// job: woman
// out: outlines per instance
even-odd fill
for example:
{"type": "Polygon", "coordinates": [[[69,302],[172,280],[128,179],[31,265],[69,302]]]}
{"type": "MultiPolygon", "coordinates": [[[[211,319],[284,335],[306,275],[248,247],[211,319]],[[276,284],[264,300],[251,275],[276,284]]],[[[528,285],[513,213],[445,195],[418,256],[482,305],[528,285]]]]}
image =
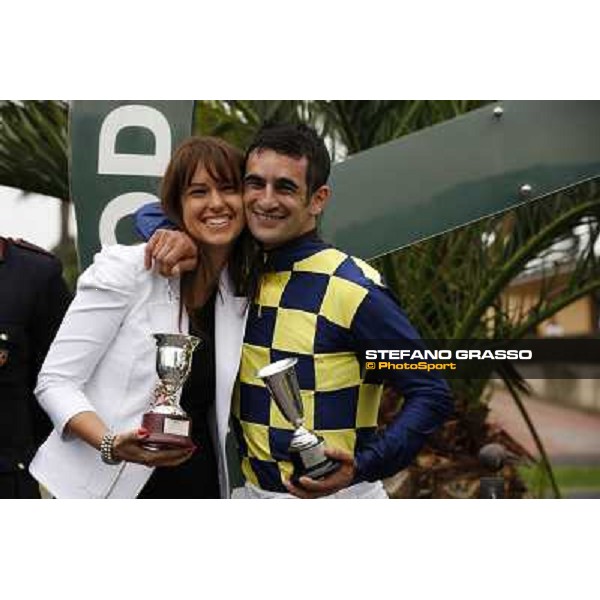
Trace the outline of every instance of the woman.
{"type": "Polygon", "coordinates": [[[223,140],[192,137],[179,147],[166,170],[161,189],[161,203],[168,217],[196,241],[201,258],[196,269],[180,278],[166,279],[144,269],[144,246],[106,246],[79,279],[77,294],[63,322],[42,369],[36,390],[37,398],[54,423],[54,431],[38,451],[30,467],[31,474],[56,497],[96,498],[103,497],[215,497],[228,495],[225,446],[231,394],[239,360],[245,317],[245,300],[250,284],[247,278],[253,245],[245,226],[241,194],[243,155],[223,140]],[[147,433],[140,426],[142,415],[148,408],[157,379],[155,371],[155,344],[152,334],[188,332],[204,339],[202,345],[195,351],[191,374],[182,391],[181,404],[193,419],[192,438],[199,448],[150,451],[142,447],[147,433]]]}

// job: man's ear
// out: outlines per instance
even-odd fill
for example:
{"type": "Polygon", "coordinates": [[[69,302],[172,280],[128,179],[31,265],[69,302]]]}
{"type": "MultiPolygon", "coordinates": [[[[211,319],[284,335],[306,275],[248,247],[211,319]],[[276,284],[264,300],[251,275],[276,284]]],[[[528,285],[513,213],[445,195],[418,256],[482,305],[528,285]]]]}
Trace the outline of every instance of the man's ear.
{"type": "Polygon", "coordinates": [[[331,189],[328,185],[324,185],[319,187],[312,196],[309,203],[309,211],[312,216],[317,217],[322,214],[331,196],[331,189]]]}

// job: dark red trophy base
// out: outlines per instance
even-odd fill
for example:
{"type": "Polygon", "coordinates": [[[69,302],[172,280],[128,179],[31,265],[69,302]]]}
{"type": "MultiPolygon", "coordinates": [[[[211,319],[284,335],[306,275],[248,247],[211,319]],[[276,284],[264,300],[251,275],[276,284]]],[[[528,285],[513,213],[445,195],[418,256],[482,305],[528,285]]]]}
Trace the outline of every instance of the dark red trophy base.
{"type": "Polygon", "coordinates": [[[191,433],[191,422],[189,417],[174,415],[168,415],[152,412],[143,414],[142,427],[146,429],[150,435],[144,440],[143,447],[149,450],[159,450],[191,447],[194,445],[189,434],[191,433]],[[164,433],[165,423],[167,419],[170,421],[180,421],[188,423],[188,435],[181,435],[173,433],[164,433]]]}

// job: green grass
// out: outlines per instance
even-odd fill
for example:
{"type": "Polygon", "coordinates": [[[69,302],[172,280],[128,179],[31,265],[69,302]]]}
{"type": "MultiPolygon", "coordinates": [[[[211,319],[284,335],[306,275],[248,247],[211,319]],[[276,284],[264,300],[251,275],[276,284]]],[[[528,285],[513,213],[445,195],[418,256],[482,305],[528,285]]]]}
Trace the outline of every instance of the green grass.
{"type": "MultiPolygon", "coordinates": [[[[581,490],[600,489],[600,466],[561,466],[553,466],[554,475],[562,494],[565,495],[571,490],[581,490]]],[[[519,469],[519,473],[534,496],[540,498],[552,496],[550,485],[546,474],[540,466],[536,465],[531,467],[523,467],[519,469]]]]}
{"type": "Polygon", "coordinates": [[[558,484],[561,489],[566,488],[576,489],[589,488],[600,488],[600,466],[558,466],[553,468],[554,473],[558,484]]]}

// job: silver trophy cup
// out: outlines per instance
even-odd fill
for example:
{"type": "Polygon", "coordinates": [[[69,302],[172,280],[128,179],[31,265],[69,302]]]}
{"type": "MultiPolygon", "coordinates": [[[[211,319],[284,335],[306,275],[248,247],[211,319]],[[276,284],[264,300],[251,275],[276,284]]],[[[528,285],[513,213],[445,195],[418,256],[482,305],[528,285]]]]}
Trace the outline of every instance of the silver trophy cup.
{"type": "Polygon", "coordinates": [[[151,450],[156,450],[177,447],[187,447],[193,445],[191,438],[191,420],[179,404],[177,393],[187,379],[191,369],[193,352],[200,342],[199,338],[193,336],[181,334],[152,334],[156,341],[156,369],[159,379],[154,391],[154,397],[151,407],[143,416],[142,426],[150,432],[144,443],[144,447],[151,450]]]}
{"type": "Polygon", "coordinates": [[[274,401],[283,415],[295,428],[290,445],[288,449],[293,467],[292,482],[298,485],[298,479],[303,476],[307,476],[313,479],[321,479],[334,472],[340,467],[340,463],[326,456],[324,439],[304,427],[304,413],[299,386],[295,370],[296,358],[288,358],[271,364],[258,371],[257,377],[263,380],[274,401]]]}

